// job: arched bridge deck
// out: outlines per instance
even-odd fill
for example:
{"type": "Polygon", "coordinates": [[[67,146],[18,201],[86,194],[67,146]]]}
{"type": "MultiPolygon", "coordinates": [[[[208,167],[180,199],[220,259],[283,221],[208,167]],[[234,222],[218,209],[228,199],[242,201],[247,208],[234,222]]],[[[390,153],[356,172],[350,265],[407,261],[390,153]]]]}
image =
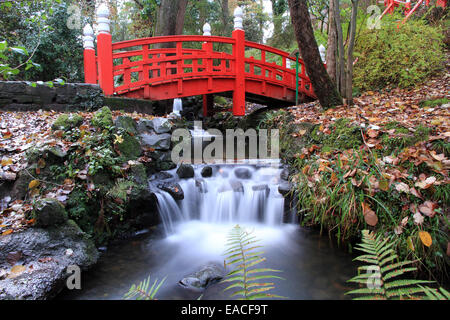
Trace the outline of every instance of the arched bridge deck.
{"type": "MultiPolygon", "coordinates": [[[[97,53],[93,45],[93,34],[89,28],[85,27],[85,79],[87,83],[99,83],[105,94],[119,96],[155,100],[164,100],[199,95],[204,95],[204,113],[208,115],[208,109],[211,105],[213,94],[233,96],[233,115],[245,115],[245,100],[265,104],[274,104],[293,105],[296,100],[296,84],[295,57],[290,57],[289,53],[264,45],[245,40],[245,32],[239,28],[233,31],[232,37],[184,35],[146,38],[112,43],[108,28],[100,23],[98,28],[100,32],[97,38],[97,53]],[[256,57],[250,56],[248,52],[256,53],[256,57]]],[[[299,59],[300,70],[299,75],[299,101],[308,101],[316,98],[309,79],[306,74],[303,61],[299,59]]]]}

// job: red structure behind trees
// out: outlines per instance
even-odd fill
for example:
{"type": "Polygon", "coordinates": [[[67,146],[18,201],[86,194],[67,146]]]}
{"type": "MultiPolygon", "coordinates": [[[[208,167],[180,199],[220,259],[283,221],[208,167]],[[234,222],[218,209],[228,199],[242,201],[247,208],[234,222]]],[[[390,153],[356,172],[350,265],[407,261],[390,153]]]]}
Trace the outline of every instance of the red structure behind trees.
{"type": "MultiPolygon", "coordinates": [[[[97,58],[94,51],[92,27],[85,27],[85,62],[85,83],[99,83],[105,95],[111,95],[154,100],[164,100],[199,95],[203,95],[204,101],[203,108],[205,116],[210,115],[214,94],[233,96],[233,114],[237,116],[245,116],[245,101],[251,101],[267,104],[275,104],[294,105],[296,96],[296,72],[290,66],[295,64],[295,58],[289,57],[289,53],[264,45],[245,40],[245,32],[242,27],[242,10],[238,7],[235,11],[235,28],[231,38],[210,35],[210,27],[205,24],[203,36],[193,35],[184,35],[146,38],[113,43],[109,29],[109,10],[104,4],[97,9],[98,32],[97,41],[97,58]],[[246,49],[257,49],[252,51],[260,52],[260,57],[246,56],[246,49]],[[218,47],[231,47],[227,52],[214,50],[218,47]],[[201,49],[192,49],[192,43],[201,43],[201,49]],[[176,44],[170,48],[164,48],[163,43],[176,44]]],[[[310,81],[305,71],[304,63],[300,59],[301,72],[299,76],[299,101],[308,101],[316,98],[310,81]]]]}

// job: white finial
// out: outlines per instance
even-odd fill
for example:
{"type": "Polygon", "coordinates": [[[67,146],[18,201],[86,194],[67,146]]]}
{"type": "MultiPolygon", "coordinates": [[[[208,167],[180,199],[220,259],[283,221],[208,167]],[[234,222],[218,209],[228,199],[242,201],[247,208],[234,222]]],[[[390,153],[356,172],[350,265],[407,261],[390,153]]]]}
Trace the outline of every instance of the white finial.
{"type": "Polygon", "coordinates": [[[325,62],[326,58],[326,48],[322,45],[319,46],[319,51],[322,61],[325,62]]]}
{"type": "Polygon", "coordinates": [[[211,27],[209,23],[205,23],[203,27],[203,36],[211,36],[211,27]]]}
{"type": "Polygon", "coordinates": [[[234,29],[237,30],[243,30],[243,10],[238,5],[234,11],[234,29]]]}
{"type": "Polygon", "coordinates": [[[109,10],[106,4],[102,3],[98,8],[96,14],[97,12],[97,17],[98,31],[101,33],[110,33],[110,29],[109,24],[110,24],[110,20],[108,19],[110,14],[109,10]]]}
{"type": "Polygon", "coordinates": [[[83,41],[83,47],[86,49],[94,49],[94,33],[93,29],[90,24],[88,24],[84,27],[83,32],[83,36],[84,34],[83,41]]]}

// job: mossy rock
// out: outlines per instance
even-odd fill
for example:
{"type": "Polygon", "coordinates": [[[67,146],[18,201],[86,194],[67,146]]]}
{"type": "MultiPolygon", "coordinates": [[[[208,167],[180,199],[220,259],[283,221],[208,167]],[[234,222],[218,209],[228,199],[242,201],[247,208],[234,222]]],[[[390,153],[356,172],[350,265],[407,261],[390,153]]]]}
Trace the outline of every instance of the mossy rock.
{"type": "Polygon", "coordinates": [[[103,107],[95,113],[91,121],[92,125],[96,127],[104,129],[109,127],[113,125],[113,121],[112,114],[111,110],[107,107],[103,107]]]}
{"type": "Polygon", "coordinates": [[[167,171],[176,168],[177,166],[176,164],[170,161],[158,161],[157,164],[157,169],[161,171],[167,171]]]}
{"type": "Polygon", "coordinates": [[[109,172],[105,170],[103,170],[96,173],[96,174],[92,176],[92,180],[93,180],[95,186],[100,189],[101,192],[105,193],[109,191],[114,185],[114,180],[111,176],[109,172]]]}
{"type": "Polygon", "coordinates": [[[36,202],[34,206],[34,211],[33,215],[36,220],[35,226],[45,228],[58,225],[65,223],[68,219],[67,213],[64,207],[58,200],[50,198],[46,198],[36,202]]]}
{"type": "Polygon", "coordinates": [[[138,158],[141,154],[142,150],[141,151],[141,146],[137,138],[127,133],[124,133],[122,137],[123,141],[123,142],[117,145],[118,149],[121,153],[122,157],[126,160],[134,160],[138,158]]]}
{"type": "Polygon", "coordinates": [[[133,181],[139,184],[144,184],[146,185],[148,179],[145,166],[141,163],[140,162],[136,162],[136,163],[131,164],[130,168],[131,174],[133,181]]]}
{"type": "Polygon", "coordinates": [[[73,128],[80,126],[83,122],[83,117],[77,114],[72,113],[70,114],[63,114],[58,117],[57,120],[53,123],[52,128],[54,130],[60,130],[67,131],[73,128]]]}
{"type": "Polygon", "coordinates": [[[38,147],[30,149],[26,154],[27,159],[28,163],[37,163],[41,159],[45,160],[47,166],[54,164],[62,164],[67,156],[66,152],[58,146],[44,146],[38,148],[38,147]]]}
{"type": "Polygon", "coordinates": [[[136,123],[131,117],[127,116],[119,116],[115,121],[115,126],[120,129],[122,129],[126,132],[132,135],[137,135],[137,125],[136,123]]]}

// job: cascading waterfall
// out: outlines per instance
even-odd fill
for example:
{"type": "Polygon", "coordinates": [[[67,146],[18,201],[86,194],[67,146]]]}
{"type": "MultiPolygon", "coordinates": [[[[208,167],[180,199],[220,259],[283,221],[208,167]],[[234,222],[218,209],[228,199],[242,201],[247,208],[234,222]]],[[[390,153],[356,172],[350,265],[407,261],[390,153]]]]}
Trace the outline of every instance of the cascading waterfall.
{"type": "Polygon", "coordinates": [[[170,194],[166,192],[161,190],[160,192],[156,193],[157,201],[157,205],[166,235],[172,233],[174,226],[174,222],[178,221],[183,220],[183,215],[180,210],[177,204],[173,198],[170,194]]]}
{"type": "MultiPolygon", "coordinates": [[[[257,223],[269,226],[275,226],[283,224],[284,198],[278,191],[281,169],[270,167],[259,168],[249,165],[219,165],[213,166],[213,176],[206,178],[201,177],[202,165],[195,166],[195,178],[177,180],[184,193],[184,200],[175,201],[167,192],[157,191],[159,213],[167,235],[173,234],[175,223],[196,220],[203,222],[216,224],[225,223],[248,223],[253,224],[257,223]]],[[[176,176],[175,169],[171,173],[176,176]]]]}

